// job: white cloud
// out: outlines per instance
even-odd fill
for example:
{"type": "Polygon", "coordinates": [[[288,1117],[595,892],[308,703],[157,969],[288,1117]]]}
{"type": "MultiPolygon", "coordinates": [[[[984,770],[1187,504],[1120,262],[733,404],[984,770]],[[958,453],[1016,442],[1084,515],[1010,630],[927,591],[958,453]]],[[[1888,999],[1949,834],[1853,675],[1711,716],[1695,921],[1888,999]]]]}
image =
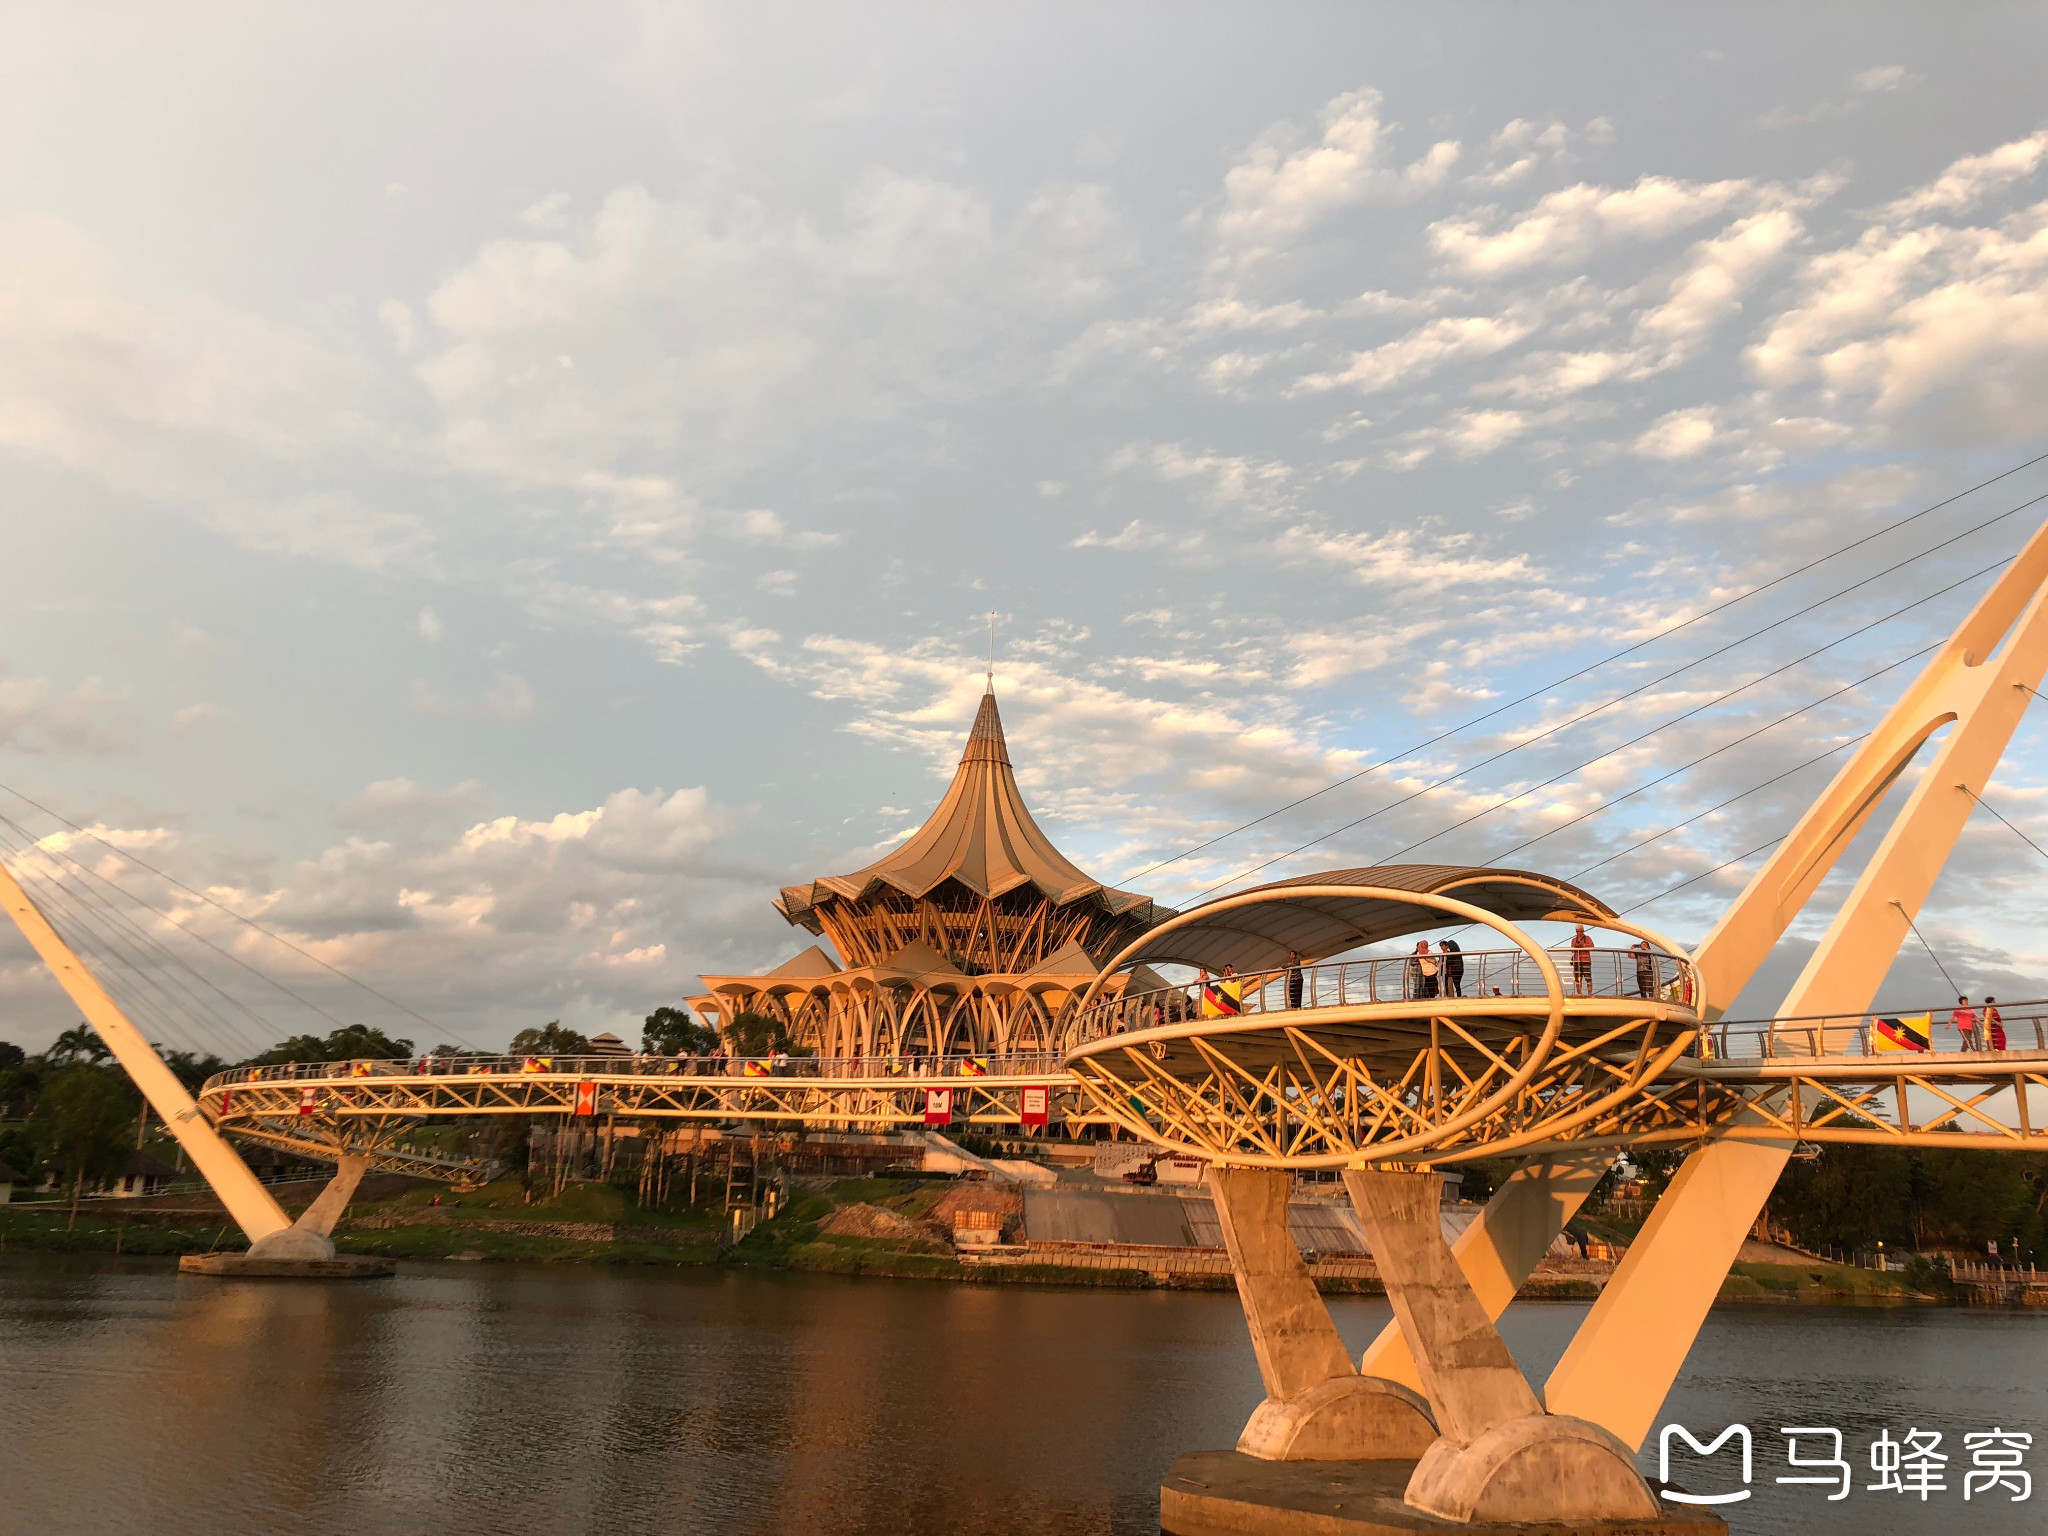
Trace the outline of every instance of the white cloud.
{"type": "Polygon", "coordinates": [[[1430,232],[1435,249],[1469,274],[1495,276],[1540,263],[1579,260],[1603,245],[1630,240],[1654,239],[1673,234],[1724,209],[1751,186],[1744,180],[1728,180],[1705,184],[1647,175],[1630,188],[1612,190],[1583,183],[1546,195],[1534,207],[1491,233],[1481,217],[1455,217],[1432,224],[1430,232]]]}
{"type": "Polygon", "coordinates": [[[175,735],[191,735],[224,723],[231,718],[230,712],[218,704],[202,701],[178,709],[171,715],[170,728],[175,735]]]}
{"type": "Polygon", "coordinates": [[[539,230],[553,232],[567,228],[573,201],[567,193],[555,191],[527,206],[519,215],[520,222],[539,230]]]}
{"type": "Polygon", "coordinates": [[[801,550],[829,547],[841,542],[844,534],[834,531],[810,530],[791,530],[779,513],[769,509],[754,509],[723,515],[721,524],[728,537],[743,543],[772,547],[801,550]]]}
{"type": "Polygon", "coordinates": [[[1282,127],[1266,133],[1224,177],[1224,207],[1217,220],[1217,233],[1229,246],[1259,248],[1296,234],[1331,211],[1360,199],[1372,184],[1382,127],[1378,113],[1381,97],[1375,90],[1359,90],[1335,97],[1320,112],[1321,135],[1313,144],[1291,149],[1292,130],[1282,127]]]}
{"type": "Polygon", "coordinates": [[[1512,582],[1533,583],[1539,573],[1526,552],[1497,556],[1485,554],[1471,534],[1426,534],[1403,528],[1381,533],[1344,532],[1303,526],[1287,529],[1278,543],[1283,555],[1299,563],[1327,565],[1343,571],[1355,584],[1393,588],[1406,594],[1435,595],[1451,588],[1512,582]]]}
{"type": "Polygon", "coordinates": [[[1904,65],[1893,64],[1873,67],[1853,75],[1850,80],[1851,89],[1863,93],[1893,92],[1921,76],[1910,76],[1904,65]]]}
{"type": "Polygon", "coordinates": [[[0,747],[34,755],[103,756],[125,752],[134,746],[139,734],[128,691],[113,689],[97,678],[87,678],[66,691],[46,678],[10,677],[4,662],[0,662],[0,747]]]}
{"type": "Polygon", "coordinates": [[[1667,300],[1637,319],[1637,334],[1668,349],[1693,344],[1716,323],[1741,310],[1744,297],[1803,231],[1800,222],[1791,212],[1778,207],[1740,219],[1717,236],[1694,247],[1667,300]]]}
{"type": "Polygon", "coordinates": [[[490,712],[505,720],[518,720],[532,716],[535,706],[535,696],[531,687],[525,679],[516,673],[501,670],[486,694],[485,703],[490,712]]]}
{"type": "Polygon", "coordinates": [[[1646,457],[1667,460],[1677,460],[1692,457],[1703,451],[1715,440],[1717,433],[1712,408],[1694,408],[1666,413],[1639,435],[1634,444],[1635,451],[1646,457]]]}
{"type": "Polygon", "coordinates": [[[437,642],[445,637],[446,631],[444,623],[434,608],[430,605],[421,608],[415,623],[416,632],[423,638],[431,642],[437,642]]]}
{"type": "Polygon", "coordinates": [[[1486,163],[1467,179],[1471,185],[1488,188],[1507,186],[1526,177],[1546,159],[1557,160],[1564,156],[1569,134],[1563,124],[1555,120],[1542,124],[1515,118],[1490,137],[1487,147],[1486,163]]]}
{"type": "Polygon", "coordinates": [[[370,451],[377,427],[368,407],[372,370],[353,348],[329,334],[269,319],[137,271],[106,243],[50,214],[0,214],[0,456],[63,473],[154,507],[173,507],[253,547],[379,565],[418,540],[419,528],[410,516],[333,491],[278,491],[339,454],[370,451]]]}
{"type": "Polygon", "coordinates": [[[1414,188],[1432,188],[1442,185],[1446,181],[1461,155],[1461,144],[1455,140],[1445,140],[1434,143],[1426,154],[1408,166],[1401,175],[1404,185],[1414,188]]]}
{"type": "Polygon", "coordinates": [[[1891,203],[1853,243],[1812,255],[1801,270],[1798,294],[1746,356],[1759,378],[1778,393],[1817,385],[1835,412],[1852,400],[1882,421],[1899,421],[1909,412],[1938,408],[1954,430],[1970,438],[2014,441],[2048,426],[2048,405],[2031,384],[2048,358],[2048,203],[2015,212],[1990,227],[1960,227],[1938,217],[1964,213],[1995,191],[2035,172],[2048,148],[2048,131],[1953,163],[1938,179],[1891,203]]]}
{"type": "Polygon", "coordinates": [[[1300,380],[1300,389],[1318,391],[1350,386],[1366,394],[1388,389],[1427,374],[1454,358],[1495,354],[1522,340],[1535,328],[1532,320],[1521,314],[1493,316],[1473,315],[1435,319],[1395,340],[1353,355],[1341,370],[1310,375],[1300,380]]]}
{"type": "Polygon", "coordinates": [[[444,416],[443,443],[453,462],[521,486],[581,484],[591,471],[658,459],[695,478],[731,476],[786,453],[807,435],[900,419],[926,402],[1012,385],[1015,350],[1051,325],[1065,329],[1104,298],[1106,273],[1122,260],[1118,215],[1097,186],[1042,187],[1004,213],[964,186],[877,171],[854,183],[829,221],[776,213],[760,197],[715,183],[671,199],[631,186],[610,193],[588,220],[554,239],[492,240],[438,286],[427,305],[436,333],[417,370],[444,416]]]}
{"type": "Polygon", "coordinates": [[[1889,219],[1899,221],[1930,213],[1957,213],[1967,211],[1985,197],[2018,180],[2032,175],[2040,166],[2044,152],[2048,152],[2048,129],[2024,139],[2013,141],[1983,154],[1963,157],[1951,164],[1940,177],[1890,204],[1884,212],[1889,219]]]}

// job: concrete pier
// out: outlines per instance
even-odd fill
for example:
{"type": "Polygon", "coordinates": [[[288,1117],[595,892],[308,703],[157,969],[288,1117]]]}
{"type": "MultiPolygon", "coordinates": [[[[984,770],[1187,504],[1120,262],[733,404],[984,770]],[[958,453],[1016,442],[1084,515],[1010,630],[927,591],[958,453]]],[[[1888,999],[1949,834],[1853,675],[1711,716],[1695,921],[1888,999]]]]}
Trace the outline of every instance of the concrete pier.
{"type": "Polygon", "coordinates": [[[347,1255],[306,1259],[260,1257],[244,1253],[213,1253],[182,1256],[179,1261],[179,1273],[218,1277],[348,1279],[392,1277],[395,1273],[395,1261],[379,1257],[347,1255]]]}
{"type": "Polygon", "coordinates": [[[1427,1514],[1404,1503],[1404,1492],[1417,1467],[1415,1460],[1269,1461],[1230,1451],[1205,1451],[1179,1457],[1161,1487],[1160,1525],[1163,1536],[1466,1536],[1727,1536],[1728,1524],[1707,1510],[1669,1506],[1644,1517],[1539,1522],[1455,1522],[1427,1514]]]}

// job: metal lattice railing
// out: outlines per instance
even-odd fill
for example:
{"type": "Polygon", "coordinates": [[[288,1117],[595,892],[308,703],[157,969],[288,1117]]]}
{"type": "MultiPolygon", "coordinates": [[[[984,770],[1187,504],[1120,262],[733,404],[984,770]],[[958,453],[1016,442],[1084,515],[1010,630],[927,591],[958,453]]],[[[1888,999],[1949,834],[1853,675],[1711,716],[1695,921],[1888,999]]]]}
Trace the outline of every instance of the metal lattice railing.
{"type": "MultiPolygon", "coordinates": [[[[1255,1015],[1321,1008],[1465,999],[1544,997],[1549,987],[1542,971],[1527,951],[1512,949],[1371,958],[1279,968],[1245,975],[1209,977],[1207,990],[1223,994],[1206,1005],[1202,981],[1132,993],[1092,1005],[1078,1022],[1080,1043],[1131,1030],[1183,1022],[1204,1016],[1255,1015]]],[[[1556,951],[1552,958],[1567,997],[1642,998],[1690,1007],[1697,992],[1690,962],[1657,950],[1595,948],[1556,951]]]]}
{"type": "Polygon", "coordinates": [[[549,1076],[674,1079],[799,1078],[841,1082],[866,1082],[902,1079],[965,1079],[988,1078],[1053,1080],[1062,1076],[1059,1053],[1036,1052],[1010,1055],[921,1054],[821,1058],[791,1055],[751,1058],[643,1053],[618,1055],[496,1054],[299,1063],[231,1069],[207,1079],[203,1092],[279,1083],[331,1083],[339,1079],[378,1078],[549,1076]]]}
{"type": "Polygon", "coordinates": [[[1789,1058],[1934,1055],[2048,1050],[2048,1002],[2030,1001],[1992,1009],[1974,1008],[1959,1026],[1953,1008],[1926,1008],[1748,1021],[1728,1021],[1702,1026],[1700,1058],[1736,1063],[1789,1058]],[[1924,1026],[1927,1043],[1925,1051],[1899,1041],[1912,1041],[1924,1026]]]}

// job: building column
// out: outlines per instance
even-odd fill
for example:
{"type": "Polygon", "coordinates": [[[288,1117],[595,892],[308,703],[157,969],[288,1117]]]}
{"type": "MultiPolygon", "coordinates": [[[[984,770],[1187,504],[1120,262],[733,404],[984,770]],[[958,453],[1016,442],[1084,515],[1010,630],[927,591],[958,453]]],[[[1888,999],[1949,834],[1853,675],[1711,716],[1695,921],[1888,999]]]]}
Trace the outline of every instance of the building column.
{"type": "Polygon", "coordinates": [[[252,1260],[331,1260],[336,1256],[330,1233],[349,1203],[367,1168],[367,1158],[356,1153],[338,1156],[335,1175],[291,1227],[256,1240],[249,1250],[252,1260]]]}
{"type": "Polygon", "coordinates": [[[1412,1389],[1358,1374],[1289,1232],[1287,1217],[1292,1177],[1288,1171],[1210,1166],[1206,1178],[1226,1244],[1266,1395],[1237,1442],[1240,1453],[1268,1460],[1403,1459],[1420,1455],[1437,1435],[1424,1402],[1412,1389]]]}
{"type": "Polygon", "coordinates": [[[1351,1169],[1344,1176],[1442,1437],[1422,1455],[1406,1491],[1407,1504],[1449,1521],[1542,1521],[1642,1518],[1657,1514],[1656,1500],[1634,1466],[1632,1450],[1595,1424],[1546,1414],[1441,1235],[1442,1180],[1436,1173],[1351,1169]]]}

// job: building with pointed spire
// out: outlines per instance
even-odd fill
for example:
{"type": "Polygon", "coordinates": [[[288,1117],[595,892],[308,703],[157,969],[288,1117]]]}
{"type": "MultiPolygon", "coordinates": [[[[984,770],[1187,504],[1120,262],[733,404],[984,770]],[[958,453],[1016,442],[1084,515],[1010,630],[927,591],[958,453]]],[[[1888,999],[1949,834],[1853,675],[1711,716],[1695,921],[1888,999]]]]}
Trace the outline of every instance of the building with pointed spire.
{"type": "Polygon", "coordinates": [[[981,702],[952,783],[920,831],[887,855],[857,871],[783,888],[773,904],[786,920],[826,939],[836,956],[817,944],[764,976],[702,978],[707,992],[689,1001],[720,1028],[743,1011],[781,1019],[795,1039],[825,1056],[1006,1053],[1062,1049],[1071,1003],[1119,949],[1171,913],[1141,895],[1108,887],[1065,858],[1035,822],[1016,783],[992,686],[981,702]]]}

